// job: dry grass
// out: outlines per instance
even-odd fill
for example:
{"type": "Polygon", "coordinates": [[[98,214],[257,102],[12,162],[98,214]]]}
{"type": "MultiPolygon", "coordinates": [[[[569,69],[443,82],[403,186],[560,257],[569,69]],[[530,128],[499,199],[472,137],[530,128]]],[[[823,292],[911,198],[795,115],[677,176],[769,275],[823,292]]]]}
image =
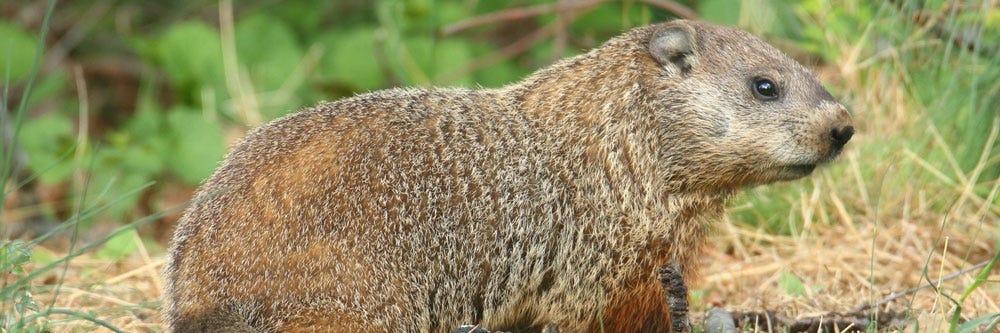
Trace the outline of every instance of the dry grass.
{"type": "MultiPolygon", "coordinates": [[[[165,332],[160,315],[161,295],[163,286],[160,270],[164,260],[162,256],[150,257],[143,250],[122,261],[115,261],[100,259],[88,254],[77,258],[70,262],[62,284],[58,283],[61,270],[35,281],[34,299],[43,310],[49,306],[87,313],[106,321],[125,332],[165,332]]],[[[44,319],[53,332],[111,332],[111,330],[68,315],[51,315],[44,319]]],[[[37,247],[36,251],[46,251],[37,247]]]]}

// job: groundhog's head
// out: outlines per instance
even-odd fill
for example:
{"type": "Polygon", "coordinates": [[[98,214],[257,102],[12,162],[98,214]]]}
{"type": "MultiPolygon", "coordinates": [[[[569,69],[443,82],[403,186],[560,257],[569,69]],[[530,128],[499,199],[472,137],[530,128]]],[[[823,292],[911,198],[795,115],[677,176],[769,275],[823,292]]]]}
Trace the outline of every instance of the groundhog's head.
{"type": "Polygon", "coordinates": [[[649,53],[657,65],[652,85],[656,88],[656,116],[660,133],[664,158],[679,171],[674,173],[678,181],[696,189],[733,188],[799,178],[810,174],[816,166],[830,161],[838,155],[854,133],[851,118],[846,109],[829,94],[811,72],[773,47],[744,31],[693,21],[674,21],[654,27],[648,42],[649,53]]]}

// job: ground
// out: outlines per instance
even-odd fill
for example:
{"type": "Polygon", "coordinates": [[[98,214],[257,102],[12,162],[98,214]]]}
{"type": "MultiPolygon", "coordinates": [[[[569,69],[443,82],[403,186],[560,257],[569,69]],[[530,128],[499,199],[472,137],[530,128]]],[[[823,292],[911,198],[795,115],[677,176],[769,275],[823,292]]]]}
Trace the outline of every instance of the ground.
{"type": "MultiPolygon", "coordinates": [[[[862,219],[847,219],[833,215],[826,222],[803,226],[794,237],[770,235],[733,222],[728,218],[720,223],[708,246],[699,276],[686,281],[692,290],[692,319],[699,324],[707,306],[719,306],[734,312],[773,312],[793,318],[819,317],[833,313],[847,313],[869,304],[878,303],[892,294],[933,282],[938,288],[926,288],[877,306],[884,313],[896,312],[900,323],[907,325],[919,324],[919,330],[929,332],[947,330],[948,319],[956,307],[948,298],[958,299],[982,269],[975,269],[945,281],[939,280],[985,260],[995,251],[990,238],[951,232],[906,219],[882,220],[876,225],[862,219]]],[[[55,307],[73,309],[92,314],[127,332],[160,332],[165,330],[159,311],[163,282],[160,271],[163,263],[162,255],[149,255],[144,247],[123,261],[112,262],[87,254],[72,261],[66,271],[64,282],[56,288],[59,271],[39,281],[34,297],[43,308],[56,296],[55,307]]],[[[963,320],[1000,312],[1000,285],[987,283],[977,288],[967,297],[961,311],[963,320]]],[[[47,319],[53,331],[110,331],[83,320],[69,320],[66,316],[54,315],[47,319]]],[[[993,281],[1000,280],[1000,271],[994,271],[988,278],[993,281]]]]}

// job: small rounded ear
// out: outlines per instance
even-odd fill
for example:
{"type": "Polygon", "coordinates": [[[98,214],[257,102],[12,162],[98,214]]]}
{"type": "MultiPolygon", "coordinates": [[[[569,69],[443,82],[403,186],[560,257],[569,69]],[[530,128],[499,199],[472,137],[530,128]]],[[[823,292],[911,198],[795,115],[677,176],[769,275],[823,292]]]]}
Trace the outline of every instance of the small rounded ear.
{"type": "Polygon", "coordinates": [[[670,71],[672,76],[678,73],[686,74],[693,68],[697,66],[698,58],[695,35],[695,31],[689,27],[683,26],[669,26],[655,33],[649,43],[649,50],[653,58],[657,61],[666,69],[670,71]]]}

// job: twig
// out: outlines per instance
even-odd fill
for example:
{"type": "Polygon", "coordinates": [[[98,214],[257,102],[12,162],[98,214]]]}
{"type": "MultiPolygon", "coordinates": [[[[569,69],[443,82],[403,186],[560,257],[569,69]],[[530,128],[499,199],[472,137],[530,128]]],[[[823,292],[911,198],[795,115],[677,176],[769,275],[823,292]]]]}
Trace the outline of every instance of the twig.
{"type": "MultiPolygon", "coordinates": [[[[442,82],[449,82],[463,76],[506,60],[525,52],[538,43],[561,32],[566,33],[565,28],[569,23],[576,19],[577,16],[582,13],[581,9],[590,8],[587,6],[582,6],[581,3],[568,3],[558,9],[572,8],[564,12],[558,20],[534,31],[526,36],[508,45],[497,51],[478,58],[472,62],[457,69],[443,74],[436,78],[435,81],[442,82]]],[[[591,1],[596,5],[600,1],[591,1]]],[[[555,50],[554,52],[562,52],[559,50],[555,50]]]]}
{"type": "Polygon", "coordinates": [[[551,24],[537,30],[513,43],[504,47],[496,52],[494,52],[479,58],[468,64],[452,71],[446,73],[440,76],[436,81],[443,82],[448,82],[462,76],[480,69],[488,67],[522,53],[534,46],[536,44],[553,35],[555,31],[555,25],[551,24]]]}
{"type": "Polygon", "coordinates": [[[555,23],[556,25],[555,34],[552,45],[551,59],[556,60],[562,57],[567,45],[568,37],[568,27],[570,22],[573,17],[572,5],[574,4],[574,0],[557,0],[558,8],[555,23]]]}
{"type": "Polygon", "coordinates": [[[587,0],[583,1],[564,3],[561,1],[556,3],[526,7],[520,7],[487,14],[473,17],[445,27],[441,29],[441,35],[449,35],[464,31],[474,27],[502,21],[511,21],[548,14],[562,10],[574,11],[578,9],[597,5],[608,0],[587,0]]]}
{"type": "Polygon", "coordinates": [[[782,314],[771,311],[766,312],[734,313],[733,316],[736,322],[736,326],[744,328],[752,327],[757,330],[771,332],[775,331],[800,332],[865,332],[875,323],[879,328],[898,327],[903,325],[899,318],[906,314],[893,312],[882,312],[877,316],[878,320],[873,321],[870,315],[865,313],[856,313],[844,314],[830,313],[819,316],[798,319],[794,319],[782,314]],[[758,323],[761,317],[767,318],[768,327],[761,327],[758,323]]]}
{"type": "MultiPolygon", "coordinates": [[[[479,26],[504,21],[513,21],[553,13],[560,13],[559,17],[552,23],[535,31],[498,51],[481,57],[462,67],[439,76],[435,81],[442,82],[448,82],[467,74],[490,66],[525,52],[532,47],[547,38],[556,36],[552,53],[557,57],[562,52],[570,37],[565,29],[581,12],[608,1],[608,0],[560,0],[555,3],[535,6],[514,8],[473,17],[441,28],[441,35],[450,35],[479,26]]],[[[659,0],[641,0],[646,4],[670,11],[684,18],[693,19],[697,18],[697,14],[689,8],[673,1],[659,0]]]]}
{"type": "Polygon", "coordinates": [[[680,4],[675,1],[661,0],[642,0],[642,2],[652,6],[658,7],[664,9],[681,17],[685,19],[698,19],[698,14],[693,10],[684,5],[680,4]]]}
{"type": "MultiPolygon", "coordinates": [[[[877,302],[870,304],[864,304],[857,307],[851,313],[858,313],[866,310],[884,305],[904,296],[908,295],[933,286],[930,284],[924,284],[899,292],[895,292],[877,302]]],[[[966,273],[984,267],[990,262],[986,261],[948,275],[942,278],[937,282],[941,283],[954,279],[966,273]]]]}
{"type": "Polygon", "coordinates": [[[69,54],[94,31],[98,24],[106,22],[105,18],[108,14],[112,7],[113,2],[107,1],[98,1],[89,7],[82,15],[73,17],[71,25],[65,29],[66,33],[53,43],[46,52],[45,58],[43,64],[53,67],[58,66],[63,63],[69,54]]]}

